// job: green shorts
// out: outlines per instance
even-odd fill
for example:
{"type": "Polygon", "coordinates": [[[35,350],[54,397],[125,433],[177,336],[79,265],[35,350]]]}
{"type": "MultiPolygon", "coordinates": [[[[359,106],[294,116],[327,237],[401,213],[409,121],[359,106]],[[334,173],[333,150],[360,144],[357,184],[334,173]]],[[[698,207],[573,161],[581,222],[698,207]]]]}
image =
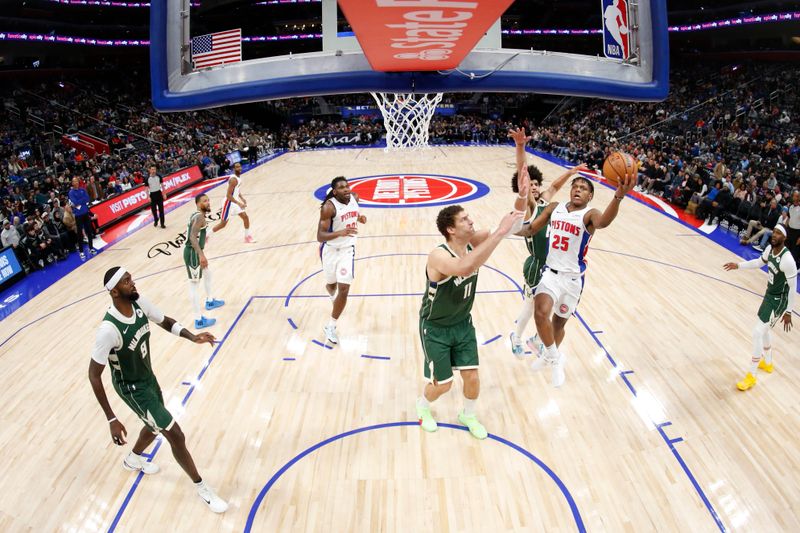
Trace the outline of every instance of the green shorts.
{"type": "Polygon", "coordinates": [[[526,259],[523,266],[523,273],[526,287],[525,288],[525,293],[526,297],[532,297],[535,289],[538,285],[541,278],[545,261],[538,258],[530,254],[526,259]]]}
{"type": "Polygon", "coordinates": [[[202,277],[202,269],[200,265],[200,258],[192,246],[184,246],[183,256],[189,280],[192,281],[199,281],[202,277]]]}
{"type": "Polygon", "coordinates": [[[114,388],[122,399],[148,427],[154,433],[171,429],[175,419],[165,407],[161,390],[157,382],[153,382],[125,383],[114,382],[114,388]]]}
{"type": "Polygon", "coordinates": [[[420,320],[420,336],[425,357],[424,368],[424,376],[426,380],[439,384],[450,382],[453,378],[453,369],[460,370],[477,369],[479,365],[477,342],[474,328],[470,317],[452,326],[436,326],[425,320],[420,320]]]}
{"type": "Polygon", "coordinates": [[[788,306],[788,293],[783,293],[785,294],[777,295],[765,294],[758,312],[758,317],[763,323],[767,323],[771,327],[773,327],[786,311],[788,306]]]}

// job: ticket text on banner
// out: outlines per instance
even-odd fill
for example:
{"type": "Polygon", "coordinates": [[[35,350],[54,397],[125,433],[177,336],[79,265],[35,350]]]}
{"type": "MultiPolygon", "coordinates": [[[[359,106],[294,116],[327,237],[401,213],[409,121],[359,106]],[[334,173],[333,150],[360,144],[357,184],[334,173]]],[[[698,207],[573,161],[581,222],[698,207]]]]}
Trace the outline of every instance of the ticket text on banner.
{"type": "MultiPolygon", "coordinates": [[[[151,204],[147,186],[141,185],[90,207],[90,211],[97,216],[97,225],[102,228],[151,204]]],[[[163,178],[163,186],[165,197],[203,179],[203,175],[198,166],[193,166],[171,174],[163,178]]]]}
{"type": "Polygon", "coordinates": [[[400,71],[432,71],[456,68],[475,46],[493,24],[511,4],[513,0],[473,1],[443,0],[337,0],[352,28],[372,68],[377,71],[387,72],[400,71]]]}

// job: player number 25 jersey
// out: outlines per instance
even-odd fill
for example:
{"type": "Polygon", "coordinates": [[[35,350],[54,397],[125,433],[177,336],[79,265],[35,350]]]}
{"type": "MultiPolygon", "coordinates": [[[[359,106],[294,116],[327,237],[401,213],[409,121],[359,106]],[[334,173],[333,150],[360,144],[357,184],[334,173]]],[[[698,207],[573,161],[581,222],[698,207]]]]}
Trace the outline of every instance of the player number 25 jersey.
{"type": "Polygon", "coordinates": [[[584,216],[590,208],[589,206],[571,212],[567,210],[567,202],[557,204],[551,215],[548,227],[548,251],[546,264],[548,268],[555,271],[576,274],[582,273],[585,269],[584,257],[592,235],[588,231],[583,222],[584,216]]]}

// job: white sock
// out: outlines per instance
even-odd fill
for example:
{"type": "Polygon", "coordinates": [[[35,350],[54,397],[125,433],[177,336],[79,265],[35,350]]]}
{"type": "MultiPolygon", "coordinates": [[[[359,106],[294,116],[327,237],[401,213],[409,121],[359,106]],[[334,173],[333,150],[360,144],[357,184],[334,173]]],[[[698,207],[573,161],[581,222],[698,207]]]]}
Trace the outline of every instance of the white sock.
{"type": "Polygon", "coordinates": [[[534,303],[532,299],[526,298],[523,304],[523,306],[516,320],[516,324],[515,335],[521,339],[525,328],[532,316],[534,307],[534,303]]]}
{"type": "Polygon", "coordinates": [[[337,319],[331,317],[329,320],[328,327],[332,327],[334,328],[336,327],[337,319]]]}
{"type": "Polygon", "coordinates": [[[470,416],[475,414],[475,404],[478,399],[469,399],[465,397],[464,402],[463,414],[466,416],[470,416]]]}
{"type": "Polygon", "coordinates": [[[428,401],[423,394],[417,400],[417,406],[419,407],[426,408],[430,408],[431,404],[432,403],[428,401]]]}
{"type": "Polygon", "coordinates": [[[555,343],[545,347],[545,357],[552,361],[557,361],[559,357],[559,351],[555,343]]]}
{"type": "Polygon", "coordinates": [[[766,364],[772,364],[772,358],[771,335],[771,330],[767,328],[763,336],[763,342],[764,346],[763,350],[763,354],[766,364]]]}
{"type": "Polygon", "coordinates": [[[244,232],[245,237],[249,237],[250,235],[250,229],[245,227],[244,232]]]}
{"type": "Polygon", "coordinates": [[[211,286],[211,273],[209,269],[203,269],[203,276],[204,284],[206,295],[206,300],[210,302],[213,300],[211,286]]]}
{"type": "Polygon", "coordinates": [[[750,373],[755,374],[759,362],[762,354],[762,349],[766,343],[765,340],[769,331],[769,326],[759,320],[754,328],[752,336],[753,340],[751,358],[750,373]]]}
{"type": "Polygon", "coordinates": [[[189,286],[190,298],[195,319],[198,321],[202,319],[202,314],[199,300],[197,282],[190,281],[189,286]]]}
{"type": "Polygon", "coordinates": [[[134,462],[140,462],[143,458],[139,455],[132,451],[129,454],[128,458],[129,462],[133,463],[134,462]]]}
{"type": "Polygon", "coordinates": [[[203,489],[206,488],[206,484],[205,484],[204,480],[200,479],[202,480],[194,484],[195,486],[198,491],[203,489]]]}

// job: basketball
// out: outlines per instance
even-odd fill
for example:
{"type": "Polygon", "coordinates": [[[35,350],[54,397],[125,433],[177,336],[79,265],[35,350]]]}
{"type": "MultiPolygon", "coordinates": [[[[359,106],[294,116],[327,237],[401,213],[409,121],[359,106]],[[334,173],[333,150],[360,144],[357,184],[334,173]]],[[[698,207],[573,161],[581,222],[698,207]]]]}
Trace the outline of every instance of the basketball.
{"type": "Polygon", "coordinates": [[[633,157],[626,153],[617,151],[611,154],[605,159],[602,170],[603,177],[613,185],[619,185],[620,181],[623,180],[626,174],[635,175],[637,170],[637,165],[636,161],[633,157]]]}

